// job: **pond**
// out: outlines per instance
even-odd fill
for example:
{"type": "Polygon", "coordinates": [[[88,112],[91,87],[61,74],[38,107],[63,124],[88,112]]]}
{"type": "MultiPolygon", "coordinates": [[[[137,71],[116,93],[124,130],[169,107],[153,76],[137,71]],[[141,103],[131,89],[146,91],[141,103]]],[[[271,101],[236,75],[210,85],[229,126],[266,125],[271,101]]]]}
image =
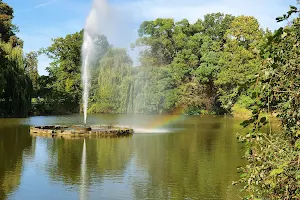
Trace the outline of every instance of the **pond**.
{"type": "Polygon", "coordinates": [[[130,125],[138,132],[130,137],[114,139],[102,139],[98,138],[72,140],[36,137],[30,137],[29,130],[29,125],[50,125],[58,124],[63,125],[80,124],[83,118],[82,114],[65,116],[33,117],[25,119],[0,119],[0,199],[20,199],[24,200],[41,199],[45,200],[60,199],[110,199],[114,200],[133,199],[226,199],[234,200],[239,198],[239,187],[231,185],[233,181],[237,180],[239,176],[236,169],[238,166],[245,165],[245,161],[241,159],[243,152],[236,139],[236,133],[241,130],[239,125],[240,120],[227,117],[199,116],[111,115],[89,115],[88,124],[101,124],[130,125]]]}

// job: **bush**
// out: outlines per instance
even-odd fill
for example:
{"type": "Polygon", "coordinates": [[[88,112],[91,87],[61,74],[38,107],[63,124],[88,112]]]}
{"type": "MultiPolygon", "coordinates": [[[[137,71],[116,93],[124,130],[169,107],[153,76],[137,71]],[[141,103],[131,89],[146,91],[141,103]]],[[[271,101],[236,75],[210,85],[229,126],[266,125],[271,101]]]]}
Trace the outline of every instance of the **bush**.
{"type": "MultiPolygon", "coordinates": [[[[255,99],[255,104],[251,106],[252,112],[252,116],[241,124],[251,129],[247,134],[239,134],[239,140],[245,144],[247,150],[245,156],[249,164],[245,167],[240,169],[241,175],[241,179],[239,182],[245,185],[244,189],[247,193],[246,199],[300,199],[300,78],[300,69],[299,65],[300,61],[300,18],[298,17],[293,22],[291,27],[281,28],[268,38],[268,42],[264,47],[261,52],[265,59],[262,68],[262,72],[258,77],[256,86],[256,91],[252,95],[255,99]],[[269,114],[271,110],[275,110],[279,113],[278,117],[281,121],[281,130],[275,133],[270,127],[269,131],[265,131],[269,123],[267,119],[263,114],[267,109],[269,114]]],[[[292,13],[300,12],[296,7],[292,6],[287,15],[278,18],[278,21],[286,20],[292,13]]]]}

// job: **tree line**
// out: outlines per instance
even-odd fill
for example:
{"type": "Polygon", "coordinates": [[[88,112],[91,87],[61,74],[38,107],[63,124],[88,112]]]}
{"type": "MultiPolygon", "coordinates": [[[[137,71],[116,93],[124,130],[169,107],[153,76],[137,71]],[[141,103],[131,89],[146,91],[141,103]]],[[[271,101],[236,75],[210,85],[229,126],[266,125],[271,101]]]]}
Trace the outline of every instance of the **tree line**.
{"type": "MultiPolygon", "coordinates": [[[[276,33],[269,30],[261,28],[256,18],[249,16],[236,16],[220,13],[211,13],[191,24],[186,18],[177,22],[172,19],[165,19],[159,18],[152,21],[143,21],[138,31],[139,37],[132,47],[142,49],[139,56],[139,66],[133,66],[133,62],[125,49],[118,48],[111,46],[104,35],[99,35],[93,38],[98,51],[90,67],[92,72],[89,105],[89,113],[128,113],[161,114],[165,113],[186,114],[242,114],[249,111],[254,101],[252,97],[258,74],[262,71],[262,65],[269,52],[264,49],[269,37],[276,33]]],[[[83,30],[66,36],[53,39],[52,45],[37,52],[31,52],[25,55],[22,49],[23,44],[22,40],[16,37],[17,27],[11,23],[13,16],[13,9],[1,1],[1,55],[0,98],[0,111],[1,115],[55,114],[80,112],[82,107],[81,68],[82,64],[81,51],[83,40],[83,30]],[[46,54],[52,61],[47,69],[49,76],[39,76],[37,72],[37,58],[38,54],[46,54]]]]}
{"type": "MultiPolygon", "coordinates": [[[[125,49],[116,48],[109,44],[105,36],[101,35],[94,39],[99,52],[90,68],[93,73],[91,79],[92,83],[89,112],[94,113],[149,113],[153,114],[174,113],[179,110],[181,114],[220,114],[231,113],[236,108],[249,108],[253,101],[250,95],[252,91],[250,86],[254,84],[263,59],[260,54],[260,49],[266,42],[268,36],[273,34],[269,31],[262,29],[255,17],[243,16],[234,16],[220,13],[206,14],[204,18],[191,25],[187,19],[177,22],[172,19],[157,19],[153,21],[144,21],[139,28],[139,38],[132,46],[132,48],[141,48],[139,60],[140,66],[133,66],[133,62],[125,49]]],[[[51,46],[40,51],[47,54],[53,61],[47,69],[49,76],[39,76],[36,105],[37,111],[53,113],[60,112],[79,112],[81,108],[81,48],[83,37],[83,31],[54,39],[51,46]]]]}

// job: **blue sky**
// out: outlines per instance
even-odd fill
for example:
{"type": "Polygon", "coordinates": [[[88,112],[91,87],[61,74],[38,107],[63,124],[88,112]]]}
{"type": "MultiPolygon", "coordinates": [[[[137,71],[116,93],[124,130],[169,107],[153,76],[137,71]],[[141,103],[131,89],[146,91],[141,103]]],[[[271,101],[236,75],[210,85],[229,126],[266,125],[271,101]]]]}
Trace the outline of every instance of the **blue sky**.
{"type": "MultiPolygon", "coordinates": [[[[275,20],[276,17],[286,12],[290,5],[295,5],[297,0],[200,0],[107,0],[108,4],[112,7],[116,16],[118,23],[115,27],[113,36],[108,38],[110,43],[119,47],[129,47],[132,42],[137,38],[137,30],[141,22],[145,20],[151,20],[160,17],[171,17],[177,20],[185,18],[193,22],[202,17],[207,13],[220,12],[236,15],[248,15],[255,16],[259,21],[262,27],[268,27],[274,30],[280,26],[275,20]]],[[[51,43],[51,38],[62,37],[69,33],[73,33],[82,29],[92,4],[92,0],[3,0],[14,8],[15,14],[14,22],[20,29],[18,36],[24,40],[24,48],[26,52],[49,46],[51,43]]],[[[50,61],[46,56],[39,57],[39,74],[47,74],[45,70],[50,61]]],[[[132,56],[136,56],[134,52],[132,56]]]]}

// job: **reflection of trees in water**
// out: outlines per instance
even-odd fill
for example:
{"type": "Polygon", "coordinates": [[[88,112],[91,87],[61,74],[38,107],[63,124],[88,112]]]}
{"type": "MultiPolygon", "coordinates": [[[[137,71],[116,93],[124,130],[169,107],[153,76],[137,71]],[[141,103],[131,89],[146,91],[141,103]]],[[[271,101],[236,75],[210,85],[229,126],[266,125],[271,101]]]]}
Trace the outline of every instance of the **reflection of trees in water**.
{"type": "Polygon", "coordinates": [[[6,199],[10,193],[12,193],[19,186],[22,172],[24,157],[24,152],[30,155],[33,151],[31,150],[32,146],[32,139],[29,134],[29,127],[14,125],[16,126],[0,127],[0,198],[6,199]]]}
{"type": "Polygon", "coordinates": [[[83,140],[72,140],[56,139],[52,139],[54,140],[49,140],[48,147],[49,158],[46,169],[49,173],[50,177],[57,181],[61,181],[72,185],[76,184],[80,182],[80,173],[82,150],[83,140]]]}
{"type": "MultiPolygon", "coordinates": [[[[97,166],[94,167],[96,168],[92,168],[94,173],[101,175],[112,176],[120,175],[124,173],[124,170],[130,159],[132,154],[132,138],[122,138],[118,139],[107,139],[91,140],[90,143],[92,143],[95,148],[90,151],[96,150],[97,154],[96,156],[97,158],[97,166]]],[[[95,156],[89,155],[88,155],[87,159],[93,159],[95,156]]]]}
{"type": "Polygon", "coordinates": [[[223,119],[215,122],[205,123],[200,121],[197,127],[201,128],[188,129],[181,133],[168,134],[159,136],[136,137],[134,145],[138,156],[137,162],[149,171],[149,183],[142,189],[139,184],[135,184],[135,191],[136,199],[159,199],[163,198],[187,199],[196,197],[200,199],[210,198],[227,199],[239,199],[228,195],[238,193],[238,189],[231,185],[233,181],[238,178],[236,168],[242,164],[241,158],[241,152],[235,136],[235,124],[230,120],[223,119]],[[143,190],[142,194],[139,190],[143,190]]]}
{"type": "MultiPolygon", "coordinates": [[[[105,177],[109,176],[114,177],[119,174],[123,174],[126,166],[130,159],[132,152],[131,138],[109,139],[94,139],[86,139],[86,175],[87,185],[91,185],[91,182],[100,181],[105,177]]],[[[49,158],[47,166],[47,170],[51,178],[55,181],[61,181],[65,184],[74,185],[78,185],[82,182],[80,182],[83,140],[54,139],[50,141],[48,146],[49,158]]]]}

